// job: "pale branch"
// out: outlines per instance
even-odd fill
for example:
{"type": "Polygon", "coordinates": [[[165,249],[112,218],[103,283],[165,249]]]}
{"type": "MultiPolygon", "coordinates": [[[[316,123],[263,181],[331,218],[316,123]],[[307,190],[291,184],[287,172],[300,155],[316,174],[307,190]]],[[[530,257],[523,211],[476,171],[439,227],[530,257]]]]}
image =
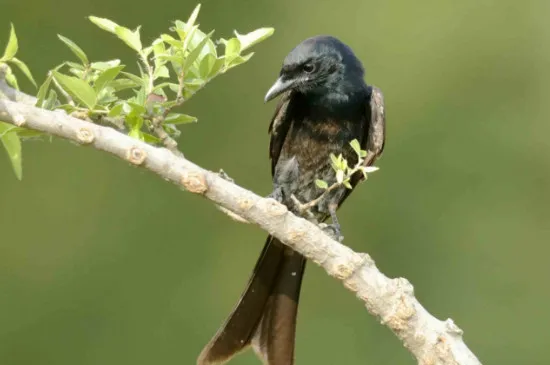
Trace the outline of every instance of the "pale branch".
{"type": "Polygon", "coordinates": [[[263,229],[323,268],[329,275],[339,280],[364,303],[368,311],[394,332],[421,365],[481,365],[479,361],[463,342],[462,332],[451,319],[441,321],[429,313],[414,296],[412,285],[404,278],[389,278],[380,272],[371,257],[365,253],[357,253],[329,237],[316,225],[291,213],[285,206],[272,199],[261,197],[225,179],[218,174],[201,168],[183,157],[177,156],[165,148],[152,146],[110,128],[74,118],[61,111],[49,111],[32,106],[35,99],[12,89],[0,79],[0,120],[8,123],[53,135],[112,154],[136,166],[141,166],[165,179],[185,188],[189,192],[200,195],[263,229]]]}

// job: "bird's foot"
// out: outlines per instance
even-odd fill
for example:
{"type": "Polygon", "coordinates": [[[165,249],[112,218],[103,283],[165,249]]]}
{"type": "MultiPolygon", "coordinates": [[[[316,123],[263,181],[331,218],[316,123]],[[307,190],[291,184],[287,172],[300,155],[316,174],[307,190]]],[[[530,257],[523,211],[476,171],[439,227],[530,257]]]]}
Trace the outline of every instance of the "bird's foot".
{"type": "Polygon", "coordinates": [[[292,202],[294,203],[295,211],[295,212],[301,216],[306,218],[306,219],[315,221],[316,217],[315,216],[311,210],[311,205],[308,203],[304,204],[299,201],[294,195],[291,195],[292,202]]]}
{"type": "Polygon", "coordinates": [[[338,224],[332,224],[320,223],[319,226],[325,233],[335,240],[339,242],[343,242],[344,238],[341,233],[340,225],[338,224]]]}
{"type": "Polygon", "coordinates": [[[220,169],[218,173],[219,176],[223,179],[228,181],[232,183],[234,183],[234,179],[233,179],[222,169],[220,169]]]}
{"type": "Polygon", "coordinates": [[[278,187],[274,189],[266,198],[270,198],[275,200],[280,203],[284,202],[283,201],[283,192],[281,187],[278,187]]]}

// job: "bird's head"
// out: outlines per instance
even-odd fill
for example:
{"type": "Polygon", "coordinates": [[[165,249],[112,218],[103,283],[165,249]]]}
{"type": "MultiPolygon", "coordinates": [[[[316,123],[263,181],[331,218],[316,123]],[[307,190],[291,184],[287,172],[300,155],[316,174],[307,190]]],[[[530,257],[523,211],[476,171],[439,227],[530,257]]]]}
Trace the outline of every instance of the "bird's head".
{"type": "Polygon", "coordinates": [[[269,90],[264,98],[266,102],[289,90],[293,90],[306,95],[322,95],[339,94],[343,97],[347,93],[362,87],[364,72],[363,66],[349,47],[336,38],[329,36],[317,36],[305,40],[294,48],[285,59],[278,79],[269,90]]]}

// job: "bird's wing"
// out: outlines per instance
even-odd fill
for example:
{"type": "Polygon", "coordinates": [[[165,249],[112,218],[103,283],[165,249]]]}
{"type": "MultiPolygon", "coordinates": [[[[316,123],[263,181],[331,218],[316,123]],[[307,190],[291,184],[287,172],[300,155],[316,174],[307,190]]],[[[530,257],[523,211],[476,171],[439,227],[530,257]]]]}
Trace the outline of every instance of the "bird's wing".
{"type": "MultiPolygon", "coordinates": [[[[384,149],[385,141],[385,113],[384,98],[380,89],[369,85],[369,90],[367,100],[365,104],[365,123],[364,134],[360,142],[362,150],[367,150],[367,155],[363,163],[364,166],[372,166],[381,155],[384,149]]],[[[362,172],[357,172],[351,179],[350,183],[354,187],[365,178],[362,172]]],[[[351,190],[347,190],[340,203],[340,206],[351,192],[351,190]]]]}
{"type": "Polygon", "coordinates": [[[365,129],[365,135],[362,142],[362,149],[367,151],[367,156],[364,162],[364,166],[371,166],[381,155],[384,149],[386,131],[384,98],[382,91],[378,88],[373,86],[369,86],[369,96],[366,108],[366,116],[368,120],[368,125],[365,129]]]}
{"type": "Polygon", "coordinates": [[[275,110],[274,115],[269,126],[269,133],[271,136],[269,149],[269,153],[271,161],[272,175],[274,174],[275,168],[288,131],[291,124],[291,120],[289,111],[291,100],[292,90],[283,94],[280,99],[275,110]]]}

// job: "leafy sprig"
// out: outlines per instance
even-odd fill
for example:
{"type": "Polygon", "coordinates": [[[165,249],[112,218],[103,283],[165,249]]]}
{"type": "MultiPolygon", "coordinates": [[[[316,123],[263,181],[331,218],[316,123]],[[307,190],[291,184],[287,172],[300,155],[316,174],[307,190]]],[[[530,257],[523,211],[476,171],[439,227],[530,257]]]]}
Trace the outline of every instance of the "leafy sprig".
{"type": "MultiPolygon", "coordinates": [[[[201,30],[197,22],[200,9],[199,3],[186,21],[176,20],[167,32],[163,33],[149,44],[144,44],[141,35],[141,26],[131,29],[106,18],[90,16],[89,20],[99,28],[115,36],[135,52],[138,72],[132,72],[118,59],[93,61],[77,43],[65,36],[58,35],[59,40],[65,44],[74,56],[74,60],[64,61],[49,71],[45,80],[38,89],[36,106],[50,110],[61,109],[76,117],[97,123],[112,125],[133,137],[152,144],[164,145],[175,153],[179,153],[175,139],[180,135],[180,127],[185,124],[198,122],[198,118],[175,110],[215,78],[248,61],[255,54],[247,50],[271,36],[274,28],[260,28],[246,34],[235,33],[233,38],[213,40],[214,31],[207,33],[201,30]]],[[[9,40],[0,62],[0,66],[5,65],[5,79],[11,86],[18,88],[17,79],[9,66],[15,65],[36,85],[28,67],[15,56],[19,47],[13,25],[9,40]]],[[[23,128],[14,128],[0,130],[0,135],[19,177],[21,168],[19,137],[23,128]],[[16,142],[4,143],[7,138],[16,142]]]]}
{"type": "Polygon", "coordinates": [[[350,141],[350,145],[357,155],[357,161],[355,165],[351,167],[348,165],[348,161],[344,158],[342,154],[336,155],[330,153],[331,166],[334,171],[336,181],[330,185],[324,180],[316,180],[315,183],[317,187],[324,191],[312,201],[305,203],[300,202],[293,196],[294,203],[298,206],[298,210],[302,213],[307,212],[316,205],[330,193],[333,190],[339,187],[344,186],[349,189],[353,188],[350,182],[351,179],[356,173],[361,172],[365,181],[368,177],[368,173],[374,172],[378,170],[378,168],[374,166],[365,166],[364,163],[367,156],[367,151],[362,149],[357,139],[350,141]]]}

